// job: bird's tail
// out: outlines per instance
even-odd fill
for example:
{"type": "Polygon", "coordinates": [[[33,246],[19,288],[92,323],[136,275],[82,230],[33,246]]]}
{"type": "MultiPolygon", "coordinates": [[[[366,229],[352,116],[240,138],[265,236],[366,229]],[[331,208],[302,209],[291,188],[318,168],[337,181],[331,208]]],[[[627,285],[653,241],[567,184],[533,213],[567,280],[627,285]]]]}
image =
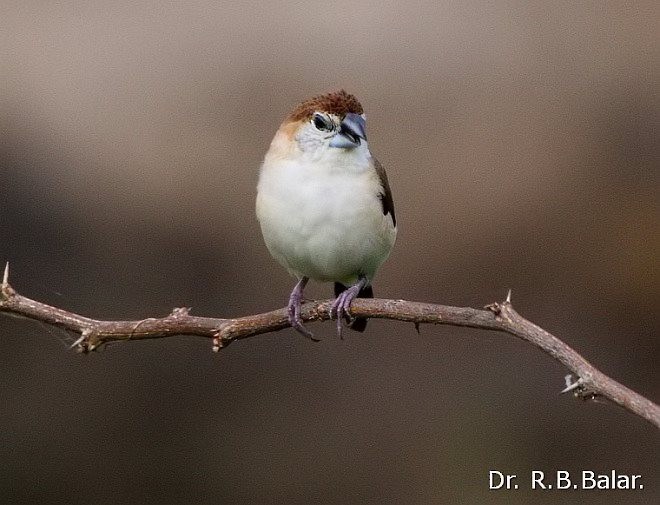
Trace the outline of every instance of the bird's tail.
{"type": "MultiPolygon", "coordinates": [[[[366,328],[367,322],[367,318],[355,318],[349,326],[352,330],[360,332],[364,332],[366,328]]],[[[358,292],[357,298],[372,298],[374,297],[372,285],[367,285],[358,292]]],[[[335,281],[334,286],[334,292],[336,297],[348,288],[341,283],[335,281]]]]}

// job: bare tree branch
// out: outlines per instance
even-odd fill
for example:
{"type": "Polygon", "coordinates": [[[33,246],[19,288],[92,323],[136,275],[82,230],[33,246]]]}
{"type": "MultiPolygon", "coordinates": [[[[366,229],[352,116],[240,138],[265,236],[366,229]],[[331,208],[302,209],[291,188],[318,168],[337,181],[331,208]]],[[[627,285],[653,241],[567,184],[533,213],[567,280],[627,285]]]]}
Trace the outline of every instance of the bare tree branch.
{"type": "MultiPolygon", "coordinates": [[[[484,310],[388,299],[355,299],[350,311],[354,317],[379,318],[410,322],[416,325],[423,323],[452,325],[506,332],[534,345],[560,362],[579,378],[573,383],[567,375],[565,392],[572,391],[574,395],[583,398],[604,397],[645,419],[660,428],[660,407],[651,401],[603,374],[563,341],[522,317],[512,308],[510,292],[505,302],[489,304],[484,310]]],[[[234,341],[290,327],[285,309],[237,318],[227,319],[192,316],[187,308],[176,308],[166,317],[145,319],[137,321],[109,321],[92,319],[32,300],[19,294],[9,285],[7,264],[0,289],[0,311],[54,325],[81,335],[72,346],[83,352],[89,352],[109,342],[160,338],[178,335],[187,335],[213,338],[213,350],[218,350],[234,341]]],[[[305,302],[302,313],[303,322],[328,321],[332,300],[305,302]]]]}

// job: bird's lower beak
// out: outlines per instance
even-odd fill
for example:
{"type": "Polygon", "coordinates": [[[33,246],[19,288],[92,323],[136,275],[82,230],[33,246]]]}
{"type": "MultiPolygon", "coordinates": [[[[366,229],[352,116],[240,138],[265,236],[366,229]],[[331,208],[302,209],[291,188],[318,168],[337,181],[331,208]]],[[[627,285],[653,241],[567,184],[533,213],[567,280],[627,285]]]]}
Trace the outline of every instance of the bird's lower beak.
{"type": "Polygon", "coordinates": [[[340,126],[340,130],[330,141],[330,147],[339,148],[354,148],[360,145],[361,139],[366,140],[366,124],[365,120],[361,115],[353,113],[347,113],[340,126]]]}

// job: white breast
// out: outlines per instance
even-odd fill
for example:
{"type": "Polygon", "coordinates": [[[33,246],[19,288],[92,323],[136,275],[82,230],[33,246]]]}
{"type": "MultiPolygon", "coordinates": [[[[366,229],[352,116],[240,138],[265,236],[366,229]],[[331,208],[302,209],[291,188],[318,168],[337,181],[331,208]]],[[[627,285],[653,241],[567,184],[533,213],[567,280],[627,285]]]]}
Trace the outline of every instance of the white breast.
{"type": "Polygon", "coordinates": [[[382,189],[365,145],[364,148],[349,151],[337,150],[338,154],[334,159],[309,161],[302,159],[266,159],[260,175],[256,210],[266,245],[273,256],[297,278],[304,276],[321,281],[337,281],[347,284],[354,283],[359,275],[365,275],[370,280],[390,252],[395,240],[396,232],[390,215],[384,215],[379,193],[382,189]]]}

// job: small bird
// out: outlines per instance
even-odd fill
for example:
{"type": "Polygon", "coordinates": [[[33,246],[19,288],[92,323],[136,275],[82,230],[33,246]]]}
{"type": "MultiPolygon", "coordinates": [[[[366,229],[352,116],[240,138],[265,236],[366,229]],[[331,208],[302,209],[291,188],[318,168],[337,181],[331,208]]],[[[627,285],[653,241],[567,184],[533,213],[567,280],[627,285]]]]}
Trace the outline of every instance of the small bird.
{"type": "Polygon", "coordinates": [[[298,279],[288,301],[288,319],[291,326],[306,337],[316,340],[311,332],[301,323],[301,308],[304,288],[310,279],[323,282],[334,282],[335,297],[330,314],[337,322],[337,332],[341,338],[342,319],[349,321],[351,329],[363,332],[367,324],[364,318],[351,319],[350,306],[355,297],[374,298],[371,283],[376,271],[387,258],[395,242],[397,232],[394,205],[386,173],[382,166],[371,154],[367,141],[365,114],[356,97],[341,90],[310,98],[295,107],[276,132],[262,165],[257,190],[256,211],[266,246],[273,257],[298,279]]]}

